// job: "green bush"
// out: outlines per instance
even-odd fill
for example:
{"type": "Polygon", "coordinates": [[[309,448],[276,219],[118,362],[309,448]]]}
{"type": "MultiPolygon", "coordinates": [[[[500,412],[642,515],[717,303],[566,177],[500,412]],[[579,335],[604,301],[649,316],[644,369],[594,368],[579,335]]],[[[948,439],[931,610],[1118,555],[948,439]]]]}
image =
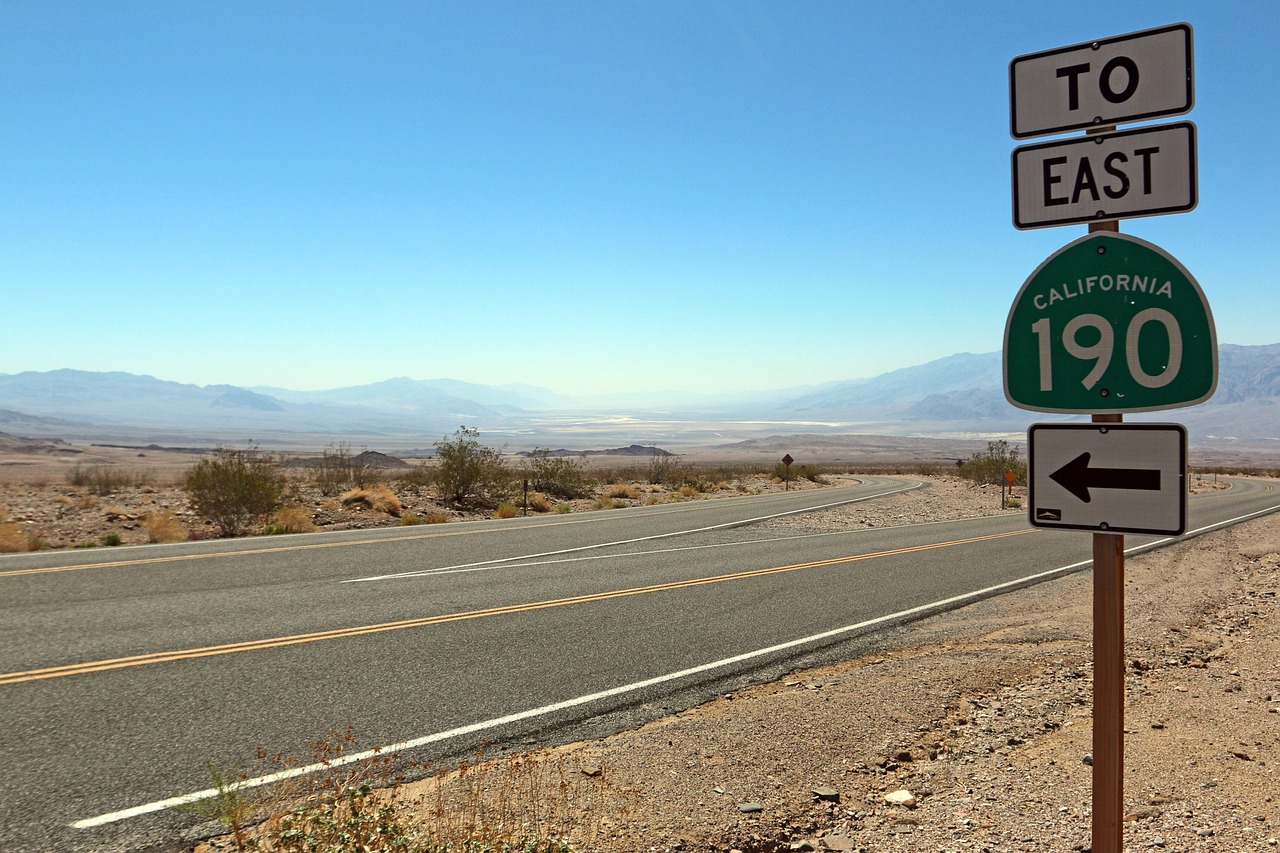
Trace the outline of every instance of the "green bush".
{"type": "Polygon", "coordinates": [[[989,441],[986,454],[975,454],[967,461],[960,464],[958,470],[959,476],[980,484],[1000,484],[1006,481],[1006,472],[1013,471],[1015,475],[1014,485],[1027,485],[1027,466],[1025,461],[1021,459],[1018,448],[1010,446],[1007,440],[989,441]]]}
{"type": "Polygon", "coordinates": [[[222,536],[234,536],[267,517],[278,508],[284,488],[284,480],[275,458],[252,447],[242,450],[219,448],[212,458],[202,460],[185,475],[184,486],[190,502],[197,513],[218,527],[222,536]]]}
{"type": "Polygon", "coordinates": [[[501,452],[479,443],[477,429],[463,426],[450,438],[446,437],[435,443],[437,452],[436,463],[432,470],[432,479],[442,499],[454,505],[470,502],[492,503],[508,493],[511,483],[512,473],[503,460],[501,452]]]}
{"type": "Polygon", "coordinates": [[[535,491],[565,499],[571,499],[589,496],[593,491],[595,481],[584,469],[579,460],[567,457],[552,456],[549,449],[535,448],[529,455],[524,474],[535,491]]]}

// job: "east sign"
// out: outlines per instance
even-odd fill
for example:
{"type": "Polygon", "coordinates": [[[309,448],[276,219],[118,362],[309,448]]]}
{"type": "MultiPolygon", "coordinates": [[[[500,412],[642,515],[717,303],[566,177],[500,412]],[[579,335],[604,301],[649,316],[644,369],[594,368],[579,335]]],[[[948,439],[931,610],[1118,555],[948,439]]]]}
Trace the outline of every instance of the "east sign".
{"type": "Polygon", "coordinates": [[[1069,243],[1045,260],[1022,285],[1006,321],[1003,372],[1006,399],[1017,407],[1036,411],[1070,413],[1141,412],[1193,405],[1209,398],[1217,388],[1217,336],[1209,306],[1198,283],[1178,261],[1155,245],[1124,233],[1096,232],[1069,243]]]}
{"type": "Polygon", "coordinates": [[[1197,207],[1198,193],[1195,125],[1188,121],[1017,147],[1012,154],[1014,227],[1024,229],[1185,212],[1197,207]]]}

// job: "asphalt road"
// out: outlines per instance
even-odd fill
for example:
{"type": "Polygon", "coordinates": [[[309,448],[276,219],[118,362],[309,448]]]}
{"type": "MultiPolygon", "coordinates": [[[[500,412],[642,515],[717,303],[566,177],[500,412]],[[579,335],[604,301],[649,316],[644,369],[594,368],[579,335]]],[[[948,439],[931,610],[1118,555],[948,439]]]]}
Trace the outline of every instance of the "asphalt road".
{"type": "MultiPolygon", "coordinates": [[[[138,548],[17,555],[0,560],[0,851],[163,850],[198,831],[198,818],[161,807],[172,798],[209,788],[206,758],[225,769],[254,772],[257,747],[308,759],[307,742],[351,725],[364,744],[396,745],[416,759],[444,764],[470,754],[485,740],[513,749],[606,734],[795,666],[849,654],[880,631],[921,615],[1089,565],[1088,534],[1030,529],[1023,515],[800,536],[764,530],[750,521],[912,488],[910,480],[872,477],[857,486],[565,516],[138,548]]],[[[1280,492],[1268,484],[1239,480],[1227,491],[1191,499],[1191,531],[1280,507],[1280,492]]],[[[1145,548],[1167,540],[1130,535],[1125,544],[1145,548]]]]}

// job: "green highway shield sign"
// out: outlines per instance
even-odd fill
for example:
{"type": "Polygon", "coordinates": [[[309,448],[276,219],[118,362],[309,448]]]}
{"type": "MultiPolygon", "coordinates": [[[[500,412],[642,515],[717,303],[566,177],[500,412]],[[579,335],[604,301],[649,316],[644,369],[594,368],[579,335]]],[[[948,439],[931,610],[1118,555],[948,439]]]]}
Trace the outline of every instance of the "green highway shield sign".
{"type": "Polygon", "coordinates": [[[1015,406],[1036,411],[1070,413],[1139,412],[1190,406],[1208,399],[1216,389],[1218,375],[1216,333],[1209,306],[1198,283],[1177,260],[1155,245],[1124,233],[1096,232],[1073,241],[1045,260],[1021,287],[1006,322],[1003,356],[1005,397],[1015,406]]]}

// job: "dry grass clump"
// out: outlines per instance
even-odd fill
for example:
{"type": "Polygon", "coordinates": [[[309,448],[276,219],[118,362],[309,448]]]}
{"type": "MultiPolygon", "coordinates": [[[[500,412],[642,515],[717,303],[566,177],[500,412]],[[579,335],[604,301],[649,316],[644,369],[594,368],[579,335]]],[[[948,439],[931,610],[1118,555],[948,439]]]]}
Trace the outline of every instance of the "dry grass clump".
{"type": "Polygon", "coordinates": [[[612,486],[606,491],[604,496],[607,498],[637,500],[640,498],[640,493],[634,486],[629,484],[620,483],[612,486]]]}
{"type": "Polygon", "coordinates": [[[699,490],[694,486],[686,484],[681,486],[678,490],[678,494],[682,497],[687,498],[691,498],[696,496],[699,494],[699,490]]]}
{"type": "Polygon", "coordinates": [[[17,553],[29,550],[28,537],[19,524],[3,520],[0,524],[0,553],[17,553]]]}
{"type": "Polygon", "coordinates": [[[314,523],[309,512],[300,506],[283,507],[273,515],[273,522],[288,533],[307,533],[314,532],[319,529],[314,523]]]}
{"type": "MultiPolygon", "coordinates": [[[[464,764],[456,771],[438,773],[408,789],[404,781],[405,770],[427,768],[378,749],[361,752],[349,726],[347,732],[310,743],[314,762],[328,769],[296,776],[258,789],[242,787],[249,774],[226,774],[209,764],[217,795],[181,808],[225,823],[231,837],[196,850],[225,849],[267,851],[274,853],[354,853],[358,851],[400,851],[404,853],[567,853],[588,849],[612,819],[633,811],[637,792],[614,784],[606,767],[548,753],[485,762],[483,748],[474,764],[464,764]]],[[[265,771],[290,776],[301,763],[295,759],[258,753],[265,771]]]]}
{"type": "Polygon", "coordinates": [[[354,488],[344,493],[340,498],[342,505],[349,508],[363,506],[373,511],[386,513],[398,517],[403,513],[403,506],[399,498],[385,485],[379,484],[365,488],[354,488]]]}
{"type": "Polygon", "coordinates": [[[147,513],[143,520],[143,527],[147,535],[147,541],[151,543],[171,543],[185,541],[189,538],[189,531],[176,517],[172,510],[164,510],[157,513],[147,513]]]}
{"type": "Polygon", "coordinates": [[[551,512],[553,505],[547,496],[540,492],[535,492],[528,497],[528,508],[534,512],[543,513],[551,512]]]}
{"type": "Polygon", "coordinates": [[[494,517],[498,519],[508,519],[517,517],[520,512],[519,508],[510,503],[503,503],[498,506],[494,512],[494,517]]]}
{"type": "Polygon", "coordinates": [[[450,519],[449,514],[444,512],[433,512],[427,514],[424,518],[425,524],[440,524],[447,523],[450,519]]]}

